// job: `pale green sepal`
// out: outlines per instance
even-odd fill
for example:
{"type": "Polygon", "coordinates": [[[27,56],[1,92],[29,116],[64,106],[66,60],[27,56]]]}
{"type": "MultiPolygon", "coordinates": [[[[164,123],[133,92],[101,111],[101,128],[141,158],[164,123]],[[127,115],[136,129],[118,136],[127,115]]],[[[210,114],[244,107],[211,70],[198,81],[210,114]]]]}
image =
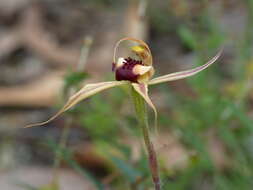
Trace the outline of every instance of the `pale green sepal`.
{"type": "Polygon", "coordinates": [[[56,114],[46,121],[44,122],[33,124],[32,124],[25,126],[25,128],[43,125],[48,123],[53,120],[57,117],[64,112],[68,110],[75,105],[81,101],[104,90],[114,87],[126,84],[128,84],[128,82],[126,81],[113,81],[109,82],[103,82],[91,84],[87,84],[76,93],[72,96],[69,99],[62,109],[56,113],[56,114]]]}
{"type": "Polygon", "coordinates": [[[178,72],[173,73],[161,76],[153,79],[148,82],[149,85],[152,85],[165,82],[172,81],[173,81],[186,78],[194,75],[205,69],[214,63],[220,56],[222,52],[222,50],[220,50],[214,57],[205,64],[201,66],[197,67],[196,68],[184,71],[178,72]]]}

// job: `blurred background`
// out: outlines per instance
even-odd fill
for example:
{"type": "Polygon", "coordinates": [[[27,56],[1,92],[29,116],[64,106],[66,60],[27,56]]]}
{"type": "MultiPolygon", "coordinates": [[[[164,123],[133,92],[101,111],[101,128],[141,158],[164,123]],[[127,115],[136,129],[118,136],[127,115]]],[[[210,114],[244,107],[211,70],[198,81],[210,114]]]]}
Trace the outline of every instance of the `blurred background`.
{"type": "MultiPolygon", "coordinates": [[[[206,70],[189,79],[158,85],[150,88],[150,95],[158,110],[159,137],[154,139],[159,160],[163,190],[253,190],[253,85],[253,0],[179,0],[127,0],[0,0],[0,190],[94,190],[98,189],[121,190],[129,189],[138,190],[152,189],[152,185],[141,134],[136,121],[131,100],[126,89],[122,88],[111,89],[86,100],[44,127],[22,128],[27,124],[46,120],[62,106],[68,97],[84,83],[110,80],[114,78],[111,68],[114,44],[122,37],[129,36],[145,40],[153,52],[156,75],[183,70],[202,65],[213,56],[224,45],[224,51],[218,62],[206,70]]],[[[150,123],[153,124],[153,115],[150,111],[150,123]]]]}

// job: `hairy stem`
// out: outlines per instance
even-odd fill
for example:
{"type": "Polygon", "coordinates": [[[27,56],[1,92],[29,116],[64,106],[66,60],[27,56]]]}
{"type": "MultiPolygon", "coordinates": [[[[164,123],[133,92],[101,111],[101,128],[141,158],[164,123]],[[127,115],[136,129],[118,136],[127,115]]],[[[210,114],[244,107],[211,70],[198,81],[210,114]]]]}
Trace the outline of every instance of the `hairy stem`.
{"type": "Polygon", "coordinates": [[[132,95],[136,113],[139,123],[140,127],[141,127],[145,145],[147,150],[148,155],[149,165],[152,176],[153,181],[155,188],[155,190],[160,190],[160,181],[158,165],[156,153],[152,142],[150,138],[149,129],[148,118],[146,106],[144,99],[132,88],[132,95]]]}

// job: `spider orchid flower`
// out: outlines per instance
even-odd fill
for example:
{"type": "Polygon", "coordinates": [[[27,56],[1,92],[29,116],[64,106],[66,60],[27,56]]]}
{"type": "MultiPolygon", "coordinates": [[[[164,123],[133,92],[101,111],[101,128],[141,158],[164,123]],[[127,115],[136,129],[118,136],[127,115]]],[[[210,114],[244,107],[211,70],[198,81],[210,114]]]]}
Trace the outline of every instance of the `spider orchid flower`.
{"type": "Polygon", "coordinates": [[[117,42],[114,51],[114,55],[113,60],[112,69],[115,73],[115,81],[103,82],[88,84],[84,85],[80,90],[70,97],[66,104],[56,114],[46,121],[39,123],[27,125],[26,127],[30,127],[43,125],[53,120],[61,114],[74,106],[81,101],[89,97],[107,89],[114,87],[125,85],[131,85],[136,92],[140,95],[153,110],[155,114],[155,117],[157,117],[157,112],[155,107],[148,95],[148,86],[166,82],[173,81],[186,78],[194,75],[205,69],[214,63],[218,59],[221,54],[222,50],[219,51],[213,58],[203,65],[192,69],[173,73],[157,77],[152,79],[153,74],[154,76],[154,71],[151,51],[149,47],[144,41],[132,38],[123,38],[117,42]],[[138,59],[130,58],[132,57],[125,58],[119,57],[116,62],[116,56],[117,50],[119,46],[123,41],[131,41],[137,44],[137,45],[131,47],[131,51],[135,54],[138,59]]]}

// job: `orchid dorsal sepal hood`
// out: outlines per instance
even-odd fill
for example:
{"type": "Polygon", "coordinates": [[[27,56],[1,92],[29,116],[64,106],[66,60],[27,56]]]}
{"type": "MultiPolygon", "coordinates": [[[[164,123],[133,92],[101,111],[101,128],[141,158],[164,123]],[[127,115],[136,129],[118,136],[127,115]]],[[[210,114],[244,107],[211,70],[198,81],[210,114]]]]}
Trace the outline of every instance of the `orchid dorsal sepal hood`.
{"type": "Polygon", "coordinates": [[[28,125],[25,127],[30,127],[44,125],[53,120],[61,114],[74,106],[81,101],[89,97],[107,89],[118,86],[127,85],[131,85],[136,92],[140,94],[147,103],[153,110],[155,114],[155,117],[157,117],[157,112],[155,107],[148,95],[148,86],[165,82],[178,80],[186,78],[194,75],[205,69],[214,63],[220,56],[222,52],[222,49],[211,59],[206,63],[198,67],[188,70],[173,73],[157,77],[152,79],[153,74],[154,75],[155,71],[153,67],[153,60],[150,48],[144,41],[137,39],[128,37],[120,40],[116,43],[114,51],[112,69],[115,73],[115,81],[104,82],[89,84],[84,85],[80,90],[70,97],[65,105],[53,116],[48,120],[44,122],[33,124],[28,125]],[[121,58],[123,57],[116,58],[117,54],[117,50],[119,46],[123,41],[130,41],[136,44],[131,47],[131,51],[135,54],[138,60],[130,57],[126,58],[121,58]]]}

